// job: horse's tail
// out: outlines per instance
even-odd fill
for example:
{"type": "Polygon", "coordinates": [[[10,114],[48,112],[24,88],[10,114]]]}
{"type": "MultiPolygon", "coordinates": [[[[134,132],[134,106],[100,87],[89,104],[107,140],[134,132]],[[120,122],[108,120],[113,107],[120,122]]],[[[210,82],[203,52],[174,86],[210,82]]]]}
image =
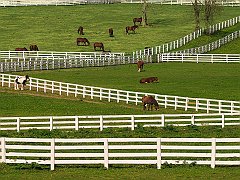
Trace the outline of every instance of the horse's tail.
{"type": "Polygon", "coordinates": [[[126,34],[128,34],[128,27],[126,27],[126,34]]]}

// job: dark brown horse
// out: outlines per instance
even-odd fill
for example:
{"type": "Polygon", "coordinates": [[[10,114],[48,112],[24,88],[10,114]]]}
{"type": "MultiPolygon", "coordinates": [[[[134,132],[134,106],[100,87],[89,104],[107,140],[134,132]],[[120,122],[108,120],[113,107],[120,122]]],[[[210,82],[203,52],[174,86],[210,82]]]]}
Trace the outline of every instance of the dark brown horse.
{"type": "Polygon", "coordinates": [[[148,83],[159,82],[158,78],[156,77],[147,77],[149,78],[144,78],[140,79],[140,83],[148,83]]]}
{"type": "Polygon", "coordinates": [[[104,46],[102,42],[95,42],[93,46],[94,46],[94,49],[96,52],[97,48],[100,48],[98,49],[104,51],[104,46]]]}
{"type": "Polygon", "coordinates": [[[77,38],[76,42],[78,46],[81,45],[81,42],[83,46],[87,46],[91,44],[90,43],[87,38],[77,38]]]}
{"type": "Polygon", "coordinates": [[[113,28],[109,28],[109,36],[111,37],[115,36],[113,34],[113,28]]]}
{"type": "Polygon", "coordinates": [[[126,29],[126,34],[130,33],[128,32],[131,31],[134,33],[135,33],[135,30],[139,27],[136,25],[132,26],[128,26],[124,29],[126,29]]]}
{"type": "Polygon", "coordinates": [[[142,17],[138,18],[133,18],[133,22],[135,26],[136,24],[136,22],[140,22],[141,25],[142,21],[142,17]]]}
{"type": "Polygon", "coordinates": [[[30,51],[39,51],[39,50],[37,45],[30,45],[30,51]]]}
{"type": "Polygon", "coordinates": [[[78,34],[83,35],[84,35],[83,31],[83,27],[81,25],[78,29],[78,34]]]}
{"type": "Polygon", "coordinates": [[[144,62],[145,61],[140,60],[137,62],[138,72],[141,72],[143,70],[144,62]]]}
{"type": "Polygon", "coordinates": [[[153,110],[153,106],[155,106],[155,110],[158,110],[159,108],[158,102],[156,101],[154,97],[149,95],[150,96],[145,96],[142,98],[143,106],[143,110],[146,110],[146,106],[147,106],[147,110],[153,110]]]}
{"type": "Polygon", "coordinates": [[[15,51],[28,51],[27,48],[23,47],[25,48],[16,48],[15,51]]]}

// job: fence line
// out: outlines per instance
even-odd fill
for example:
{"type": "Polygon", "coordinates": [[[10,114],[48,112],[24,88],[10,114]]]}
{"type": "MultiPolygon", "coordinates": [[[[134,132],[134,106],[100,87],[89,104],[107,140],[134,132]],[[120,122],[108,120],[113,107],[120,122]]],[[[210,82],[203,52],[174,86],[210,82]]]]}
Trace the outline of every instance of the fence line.
{"type": "MultiPolygon", "coordinates": [[[[124,53],[120,54],[90,54],[82,55],[82,54],[78,56],[76,54],[74,57],[65,55],[61,56],[54,54],[52,56],[41,54],[41,55],[32,53],[29,55],[30,52],[22,52],[18,54],[18,57],[13,55],[17,53],[10,51],[6,53],[10,56],[9,57],[5,59],[0,59],[0,72],[24,71],[33,70],[47,70],[67,68],[92,67],[106,66],[126,64],[135,63],[135,60],[131,59],[131,58],[124,55],[124,53]]],[[[3,52],[0,52],[0,55],[3,54],[3,52]]]]}
{"type": "Polygon", "coordinates": [[[240,54],[197,54],[179,53],[166,53],[162,54],[159,54],[157,57],[157,62],[187,62],[204,63],[240,63],[240,54]]]}
{"type": "Polygon", "coordinates": [[[36,129],[46,129],[50,130],[59,129],[69,129],[78,130],[83,128],[86,129],[98,129],[101,131],[107,128],[128,128],[132,130],[140,126],[143,127],[155,127],[178,126],[221,126],[223,129],[225,126],[236,125],[240,125],[240,113],[222,113],[218,114],[167,114],[145,115],[101,115],[79,116],[48,116],[26,117],[0,117],[0,131],[8,131],[13,130],[19,132],[23,130],[36,129]]]}
{"type": "MultiPolygon", "coordinates": [[[[181,47],[182,46],[195,39],[203,35],[205,30],[203,28],[199,30],[189,34],[177,40],[164,44],[160,46],[156,46],[151,48],[147,48],[143,50],[138,50],[140,51],[133,52],[133,58],[143,58],[146,56],[156,55],[159,54],[168,52],[181,47]]],[[[209,28],[209,32],[212,33],[213,33],[222,29],[230,27],[240,22],[240,16],[233,18],[222,22],[211,26],[209,28]]]]}
{"type": "Polygon", "coordinates": [[[216,49],[221,47],[221,46],[226,44],[240,37],[240,30],[236,31],[226,36],[225,37],[213,42],[203,46],[187,49],[174,52],[175,53],[183,53],[200,54],[205,53],[216,49]]]}
{"type": "MultiPolygon", "coordinates": [[[[91,99],[96,98],[100,100],[114,101],[118,103],[120,102],[133,103],[137,104],[142,103],[142,97],[145,95],[151,95],[155,97],[161,107],[167,108],[168,107],[173,107],[175,110],[178,109],[201,111],[209,113],[211,112],[226,113],[238,113],[240,110],[240,102],[238,101],[219,100],[213,99],[198,98],[182,97],[178,96],[162,95],[151,93],[137,92],[120,90],[116,89],[112,89],[75,84],[53,81],[41,79],[34,78],[30,78],[30,82],[26,85],[29,87],[29,90],[33,90],[38,92],[41,91],[45,93],[48,92],[52,93],[56,93],[60,95],[64,94],[68,96],[71,95],[75,97],[80,96],[83,98],[90,97],[91,99]]],[[[0,81],[2,86],[13,87],[15,81],[14,81],[17,75],[0,74],[0,81]]]]}
{"type": "Polygon", "coordinates": [[[13,138],[1,137],[0,140],[1,144],[0,148],[1,150],[0,155],[1,157],[0,162],[10,164],[26,163],[29,164],[33,163],[49,165],[51,170],[55,170],[55,165],[64,165],[77,164],[82,165],[91,164],[102,165],[108,169],[110,165],[124,165],[128,164],[135,165],[139,164],[156,165],[157,169],[161,169],[162,165],[167,164],[181,164],[208,165],[212,168],[219,165],[230,166],[235,165],[240,165],[239,156],[240,156],[239,149],[240,138],[114,138],[68,139],[18,138],[13,138]]]}
{"type": "MultiPolygon", "coordinates": [[[[8,6],[24,6],[43,5],[56,5],[54,6],[63,5],[76,5],[98,3],[108,4],[113,3],[143,3],[143,0],[1,0],[0,5],[5,7],[8,6]]],[[[191,0],[148,0],[148,3],[164,4],[177,5],[192,5],[192,4],[191,0]]],[[[229,1],[223,0],[216,3],[220,4],[218,5],[227,6],[240,6],[240,1],[238,0],[233,0],[229,1]]]]}

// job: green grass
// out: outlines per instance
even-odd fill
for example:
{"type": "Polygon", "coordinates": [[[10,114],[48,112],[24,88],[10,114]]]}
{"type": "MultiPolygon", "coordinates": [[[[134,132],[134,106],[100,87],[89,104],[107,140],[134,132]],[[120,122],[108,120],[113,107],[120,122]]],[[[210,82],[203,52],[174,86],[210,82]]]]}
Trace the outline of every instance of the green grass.
{"type": "MultiPolygon", "coordinates": [[[[30,44],[37,44],[42,51],[93,51],[92,43],[96,41],[101,41],[105,44],[105,49],[114,52],[130,52],[147,47],[152,47],[176,40],[194,31],[194,26],[193,11],[191,6],[181,6],[159,5],[153,4],[149,5],[148,17],[150,26],[146,27],[140,27],[135,34],[125,35],[125,27],[133,24],[131,19],[141,16],[142,5],[138,4],[113,4],[111,5],[91,5],[69,6],[45,6],[19,7],[1,8],[0,13],[0,50],[13,50],[17,47],[29,47],[30,44]],[[82,47],[76,46],[77,30],[80,25],[84,27],[85,36],[89,39],[91,46],[87,47],[82,47]],[[114,29],[114,38],[108,37],[108,30],[110,27],[114,29]]],[[[230,7],[225,7],[223,12],[216,16],[214,24],[234,17],[239,16],[239,7],[232,8],[230,7]]]]}
{"type": "MultiPolygon", "coordinates": [[[[193,97],[217,99],[228,100],[233,100],[240,101],[240,95],[239,91],[240,87],[240,79],[239,68],[240,64],[210,63],[165,63],[157,64],[146,64],[144,67],[145,71],[139,73],[135,64],[106,67],[83,68],[47,71],[33,71],[27,72],[29,76],[39,78],[59,81],[86,85],[98,87],[112,88],[132,91],[141,92],[148,92],[166,95],[172,95],[188,97],[193,97]],[[158,76],[160,83],[144,84],[140,84],[139,81],[142,77],[150,77],[153,76],[158,76]]],[[[18,74],[26,75],[26,72],[19,72],[18,74]]]]}
{"type": "MultiPolygon", "coordinates": [[[[98,41],[104,42],[106,49],[115,52],[131,52],[149,46],[155,46],[178,39],[192,32],[194,28],[191,6],[172,6],[150,5],[149,16],[150,27],[140,27],[135,34],[125,35],[124,28],[132,23],[132,18],[141,16],[141,6],[134,4],[116,4],[112,5],[61,6],[17,7],[0,9],[0,50],[13,50],[17,47],[27,47],[31,44],[37,44],[41,50],[58,51],[93,51],[93,47],[77,47],[75,41],[78,36],[77,29],[81,24],[84,28],[85,35],[91,42],[98,41]],[[115,38],[109,38],[107,31],[111,26],[114,30],[115,38]]],[[[232,100],[240,100],[239,91],[240,87],[239,64],[212,64],[165,63],[161,64],[147,64],[143,73],[137,73],[135,65],[130,65],[94,68],[73,69],[49,71],[36,71],[26,72],[32,77],[102,87],[162,94],[232,100]],[[158,76],[161,83],[147,84],[139,84],[139,78],[147,76],[158,76]]],[[[240,174],[239,167],[219,167],[212,169],[208,166],[198,166],[194,167],[182,166],[175,166],[158,170],[154,167],[138,166],[134,168],[111,168],[107,171],[100,166],[93,168],[78,166],[74,168],[70,166],[57,166],[56,171],[29,169],[23,170],[24,165],[10,165],[0,164],[0,179],[135,179],[238,179],[240,174]]],[[[27,91],[16,91],[1,87],[0,96],[0,116],[75,115],[110,114],[143,114],[142,107],[131,104],[127,105],[123,103],[110,103],[87,99],[67,97],[61,100],[58,96],[39,94],[27,91]]],[[[146,128],[133,131],[126,129],[104,129],[103,133],[98,130],[64,131],[28,131],[14,132],[0,131],[0,137],[32,137],[47,138],[51,137],[62,138],[120,137],[239,137],[239,129],[235,126],[223,128],[219,127],[178,127],[172,129],[164,128],[146,128]]],[[[227,7],[216,19],[216,23],[235,17],[239,15],[239,7],[233,8],[227,7]]],[[[219,52],[228,53],[239,53],[239,40],[235,40],[231,45],[221,48],[219,52]]],[[[180,110],[174,111],[170,108],[146,113],[184,113],[180,110]]],[[[227,33],[235,30],[236,26],[225,31],[227,33]]],[[[220,32],[220,37],[225,33],[220,32]]],[[[23,72],[18,74],[27,74],[23,72]]]]}

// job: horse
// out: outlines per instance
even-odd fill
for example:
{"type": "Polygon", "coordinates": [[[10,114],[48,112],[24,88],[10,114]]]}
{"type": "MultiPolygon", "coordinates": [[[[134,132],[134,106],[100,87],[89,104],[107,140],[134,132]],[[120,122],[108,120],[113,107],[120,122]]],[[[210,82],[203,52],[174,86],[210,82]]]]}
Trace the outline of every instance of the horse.
{"type": "Polygon", "coordinates": [[[114,37],[113,32],[113,28],[109,28],[109,35],[110,37],[114,37]]]}
{"type": "Polygon", "coordinates": [[[143,70],[144,62],[145,61],[140,60],[137,62],[138,72],[141,72],[143,70]]]}
{"type": "Polygon", "coordinates": [[[104,51],[104,46],[102,42],[95,42],[93,46],[94,46],[94,50],[96,51],[97,49],[95,48],[98,48],[103,51],[104,51]]]}
{"type": "Polygon", "coordinates": [[[158,78],[156,77],[147,77],[149,78],[144,78],[140,79],[140,83],[146,83],[159,82],[158,78]]]}
{"type": "Polygon", "coordinates": [[[133,18],[133,22],[135,26],[136,24],[136,22],[140,22],[141,25],[142,21],[142,17],[138,18],[133,18]]]}
{"type": "Polygon", "coordinates": [[[133,31],[135,34],[135,30],[139,27],[136,25],[132,26],[128,26],[124,29],[126,29],[126,34],[130,33],[129,32],[129,31],[133,31]]]}
{"type": "Polygon", "coordinates": [[[83,27],[81,25],[78,29],[78,34],[83,35],[84,35],[83,31],[83,27]]]}
{"type": "Polygon", "coordinates": [[[30,51],[39,51],[39,50],[37,45],[30,45],[30,51]]]}
{"type": "Polygon", "coordinates": [[[86,46],[90,45],[90,43],[87,38],[77,38],[77,40],[76,41],[78,46],[81,44],[79,43],[84,43],[82,45],[86,46]]]}
{"type": "Polygon", "coordinates": [[[29,50],[25,47],[23,48],[16,48],[15,51],[27,51],[29,50]]]}
{"type": "Polygon", "coordinates": [[[24,88],[24,86],[26,86],[27,81],[30,81],[30,79],[28,75],[24,76],[17,76],[15,79],[15,83],[14,84],[15,90],[18,90],[19,88],[19,85],[21,85],[23,86],[19,89],[21,90],[25,89],[24,88]]]}
{"type": "Polygon", "coordinates": [[[155,106],[155,110],[159,110],[159,106],[157,101],[156,101],[154,97],[149,95],[150,96],[143,96],[142,100],[143,104],[143,110],[146,110],[146,106],[147,106],[147,110],[153,110],[153,104],[155,106]]]}

